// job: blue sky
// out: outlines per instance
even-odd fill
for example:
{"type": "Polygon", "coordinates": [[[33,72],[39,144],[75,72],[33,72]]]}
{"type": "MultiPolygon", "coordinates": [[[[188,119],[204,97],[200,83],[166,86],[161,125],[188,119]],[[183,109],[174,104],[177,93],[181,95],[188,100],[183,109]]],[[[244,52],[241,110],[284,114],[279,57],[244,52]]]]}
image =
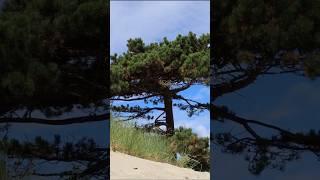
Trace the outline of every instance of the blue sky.
{"type": "MultiPolygon", "coordinates": [[[[269,123],[294,132],[307,132],[311,129],[320,130],[320,113],[319,108],[320,96],[319,92],[320,88],[320,78],[313,81],[305,78],[292,75],[271,75],[258,78],[256,82],[236,93],[232,93],[217,99],[216,104],[222,104],[229,107],[240,116],[250,119],[255,119],[267,123],[269,123]]],[[[235,179],[258,180],[296,180],[305,179],[316,180],[320,175],[320,164],[314,154],[308,153],[304,153],[300,160],[289,162],[283,172],[272,169],[267,169],[259,176],[255,176],[249,173],[247,169],[248,164],[244,159],[244,155],[232,155],[221,153],[219,147],[215,147],[214,166],[215,171],[213,174],[213,179],[235,179]],[[234,170],[230,174],[230,169],[234,170]],[[229,167],[227,170],[225,167],[229,167]]],[[[214,122],[213,132],[227,131],[231,131],[235,134],[245,131],[239,125],[232,123],[223,123],[214,122]]],[[[263,132],[259,129],[259,133],[264,133],[270,135],[270,132],[263,132]]]]}
{"type": "MultiPolygon", "coordinates": [[[[111,19],[111,40],[110,44],[111,54],[116,53],[121,53],[127,50],[126,45],[128,39],[133,38],[141,37],[147,44],[151,42],[157,42],[166,37],[170,40],[174,39],[179,34],[185,35],[191,31],[199,35],[210,32],[210,8],[209,1],[129,1],[111,1],[110,13],[111,19]]],[[[182,126],[189,127],[200,136],[209,136],[210,132],[210,119],[209,112],[200,113],[198,116],[188,117],[186,112],[174,109],[175,127],[182,126]]],[[[209,102],[210,92],[209,87],[203,86],[194,86],[181,93],[191,99],[195,99],[201,102],[209,102]]],[[[142,105],[144,103],[137,103],[142,105]]]]}

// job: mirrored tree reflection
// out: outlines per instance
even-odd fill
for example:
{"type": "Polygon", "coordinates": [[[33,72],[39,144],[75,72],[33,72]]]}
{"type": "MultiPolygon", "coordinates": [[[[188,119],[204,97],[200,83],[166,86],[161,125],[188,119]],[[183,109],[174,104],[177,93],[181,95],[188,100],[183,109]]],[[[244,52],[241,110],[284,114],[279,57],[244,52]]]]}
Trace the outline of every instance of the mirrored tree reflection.
{"type": "Polygon", "coordinates": [[[4,135],[1,141],[1,149],[5,151],[3,157],[5,169],[6,171],[4,176],[9,179],[15,178],[17,179],[32,178],[47,177],[50,179],[104,179],[108,176],[108,172],[107,168],[109,153],[108,149],[99,147],[93,139],[89,139],[85,137],[75,142],[74,141],[68,142],[62,142],[60,135],[55,135],[50,141],[42,138],[40,135],[29,141],[20,141],[14,138],[10,139],[4,135]]]}
{"type": "Polygon", "coordinates": [[[0,146],[5,173],[7,179],[18,179],[39,178],[43,177],[46,179],[106,179],[109,175],[109,138],[108,134],[109,128],[106,120],[99,122],[90,122],[82,125],[81,121],[78,125],[72,124],[57,125],[60,127],[54,127],[46,125],[37,126],[29,123],[21,123],[23,128],[30,129],[25,131],[18,124],[12,123],[8,123],[2,126],[0,146]],[[59,135],[53,133],[61,133],[59,135]]]}
{"type": "Polygon", "coordinates": [[[1,135],[0,146],[2,160],[0,173],[5,175],[5,179],[21,179],[26,178],[41,179],[108,179],[108,149],[109,145],[108,128],[109,113],[108,106],[108,61],[108,21],[109,5],[106,0],[5,0],[1,1],[0,18],[0,114],[1,135]]]}
{"type": "MultiPolygon", "coordinates": [[[[314,118],[319,118],[319,115],[310,116],[309,110],[319,105],[310,104],[306,107],[299,108],[289,116],[277,116],[283,119],[271,117],[270,107],[278,107],[277,112],[282,113],[290,109],[279,105],[281,98],[290,93],[286,87],[281,84],[292,86],[299,83],[306,83],[313,87],[317,84],[320,73],[320,50],[319,32],[320,24],[319,13],[320,1],[303,1],[299,0],[291,1],[286,0],[274,1],[218,1],[214,2],[212,23],[214,24],[212,65],[211,105],[212,129],[212,142],[215,152],[219,151],[236,155],[241,154],[247,162],[247,170],[257,176],[267,169],[275,169],[284,170],[286,166],[292,162],[301,158],[306,154],[312,154],[314,159],[320,159],[320,138],[319,123],[311,127],[308,122],[312,123],[314,118]],[[294,117],[298,112],[305,115],[298,117],[294,117]],[[301,127],[294,127],[299,123],[301,127]]],[[[293,98],[306,97],[306,94],[301,93],[293,98]]],[[[297,101],[289,101],[298,105],[303,103],[297,99],[297,101]]],[[[223,166],[223,164],[216,164],[216,166],[223,166]]]]}

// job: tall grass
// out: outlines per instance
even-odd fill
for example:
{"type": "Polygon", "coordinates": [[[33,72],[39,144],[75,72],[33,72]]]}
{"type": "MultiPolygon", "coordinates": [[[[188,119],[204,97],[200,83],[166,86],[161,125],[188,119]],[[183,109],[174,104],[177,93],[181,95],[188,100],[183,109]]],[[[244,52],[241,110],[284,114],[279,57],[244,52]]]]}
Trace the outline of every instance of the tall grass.
{"type": "Polygon", "coordinates": [[[134,128],[133,124],[129,123],[120,122],[115,120],[111,120],[110,136],[111,142],[111,147],[113,151],[119,151],[131,155],[139,157],[156,161],[170,163],[172,164],[176,162],[175,154],[170,147],[170,143],[166,137],[157,134],[149,133],[143,131],[139,129],[134,128]]]}
{"type": "Polygon", "coordinates": [[[2,159],[0,159],[0,180],[7,180],[8,178],[7,172],[6,165],[5,161],[2,159]]]}

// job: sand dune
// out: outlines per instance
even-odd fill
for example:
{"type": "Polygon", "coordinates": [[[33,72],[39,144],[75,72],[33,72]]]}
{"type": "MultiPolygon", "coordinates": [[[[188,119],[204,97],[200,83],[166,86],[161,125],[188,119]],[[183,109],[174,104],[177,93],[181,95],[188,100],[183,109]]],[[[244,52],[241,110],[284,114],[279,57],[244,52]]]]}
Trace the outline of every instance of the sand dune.
{"type": "Polygon", "coordinates": [[[111,180],[194,180],[192,179],[199,180],[209,180],[210,176],[208,172],[201,172],[193,171],[192,169],[182,168],[168,164],[164,163],[156,162],[135,157],[121,153],[117,152],[112,152],[111,150],[110,156],[111,176],[111,180]]]}

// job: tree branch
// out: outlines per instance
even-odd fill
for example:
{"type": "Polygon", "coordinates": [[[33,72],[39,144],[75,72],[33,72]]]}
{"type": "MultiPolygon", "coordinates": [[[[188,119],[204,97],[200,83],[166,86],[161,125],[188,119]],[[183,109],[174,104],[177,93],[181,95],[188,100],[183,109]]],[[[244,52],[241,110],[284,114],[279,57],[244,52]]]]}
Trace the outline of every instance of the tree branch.
{"type": "Polygon", "coordinates": [[[320,144],[311,142],[308,142],[308,138],[310,138],[306,135],[299,135],[283,129],[279,127],[265,123],[255,120],[246,119],[235,115],[235,114],[231,113],[220,107],[213,105],[213,111],[219,111],[219,115],[222,118],[241,124],[247,131],[249,134],[255,138],[255,140],[250,138],[245,138],[245,140],[251,139],[256,145],[258,144],[262,144],[276,147],[282,149],[303,150],[308,150],[316,154],[320,153],[320,144]],[[256,131],[248,124],[253,124],[268,128],[279,132],[281,136],[281,138],[273,139],[262,137],[256,133],[256,131]]]}
{"type": "Polygon", "coordinates": [[[128,99],[122,98],[112,98],[109,100],[122,101],[134,101],[147,99],[153,97],[160,95],[158,94],[151,94],[153,95],[149,95],[144,97],[132,98],[128,99]]]}
{"type": "Polygon", "coordinates": [[[0,123],[34,123],[38,124],[55,125],[61,125],[76,124],[81,123],[92,122],[105,121],[110,119],[110,114],[108,113],[104,114],[98,115],[92,115],[80,117],[71,118],[59,119],[49,119],[35,118],[31,118],[11,117],[4,117],[0,118],[0,123]]]}

